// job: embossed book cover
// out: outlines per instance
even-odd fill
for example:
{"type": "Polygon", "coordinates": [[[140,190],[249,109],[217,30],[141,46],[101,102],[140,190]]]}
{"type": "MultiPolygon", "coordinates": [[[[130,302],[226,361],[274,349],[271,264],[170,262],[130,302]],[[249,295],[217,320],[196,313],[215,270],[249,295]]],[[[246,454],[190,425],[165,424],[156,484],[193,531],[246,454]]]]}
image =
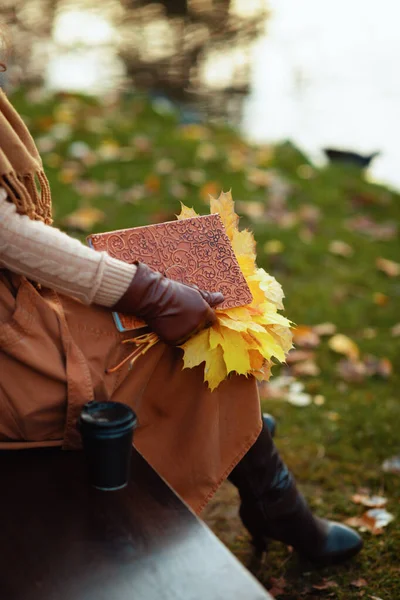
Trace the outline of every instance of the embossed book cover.
{"type": "MultiPolygon", "coordinates": [[[[192,218],[92,235],[88,237],[89,244],[98,251],[105,251],[113,257],[129,263],[140,261],[145,263],[150,267],[172,279],[187,284],[194,284],[201,288],[212,292],[219,291],[223,293],[225,300],[218,308],[233,308],[251,303],[253,297],[241,271],[219,214],[212,214],[192,218]]],[[[118,328],[122,331],[143,327],[145,323],[134,317],[113,313],[118,328]]]]}

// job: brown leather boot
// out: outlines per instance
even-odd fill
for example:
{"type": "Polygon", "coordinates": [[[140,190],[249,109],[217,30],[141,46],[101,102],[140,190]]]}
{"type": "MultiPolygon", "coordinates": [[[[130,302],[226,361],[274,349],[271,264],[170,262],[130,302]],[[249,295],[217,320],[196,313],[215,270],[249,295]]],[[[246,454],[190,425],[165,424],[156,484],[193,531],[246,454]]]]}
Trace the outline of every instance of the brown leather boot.
{"type": "Polygon", "coordinates": [[[363,544],[361,537],[352,529],[344,525],[315,517],[312,513],[304,498],[297,489],[294,479],[283,462],[272,440],[269,430],[264,423],[261,434],[252,447],[230,474],[229,479],[238,489],[241,497],[240,515],[243,523],[253,537],[253,543],[258,552],[266,551],[268,539],[273,539],[291,546],[303,557],[321,566],[345,561],[359,552],[363,544]]]}

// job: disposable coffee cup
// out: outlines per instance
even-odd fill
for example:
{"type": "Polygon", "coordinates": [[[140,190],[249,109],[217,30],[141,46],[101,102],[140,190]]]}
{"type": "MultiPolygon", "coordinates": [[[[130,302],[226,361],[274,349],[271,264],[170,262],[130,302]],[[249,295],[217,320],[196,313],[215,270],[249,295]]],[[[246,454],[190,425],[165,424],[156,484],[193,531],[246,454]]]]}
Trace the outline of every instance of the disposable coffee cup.
{"type": "Polygon", "coordinates": [[[91,401],[84,406],[78,422],[78,428],[81,434],[84,451],[86,456],[89,478],[91,483],[95,488],[107,491],[118,490],[124,488],[129,480],[130,465],[132,449],[133,432],[137,424],[137,417],[131,408],[125,404],[114,402],[101,402],[91,401]]]}

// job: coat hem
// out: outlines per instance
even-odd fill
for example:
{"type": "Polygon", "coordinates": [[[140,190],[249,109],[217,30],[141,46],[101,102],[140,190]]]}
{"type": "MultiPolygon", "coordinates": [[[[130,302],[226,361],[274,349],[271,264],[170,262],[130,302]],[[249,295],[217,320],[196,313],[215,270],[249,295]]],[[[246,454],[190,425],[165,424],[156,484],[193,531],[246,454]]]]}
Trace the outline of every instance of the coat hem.
{"type": "Polygon", "coordinates": [[[262,421],[260,417],[259,426],[255,434],[251,436],[241,450],[235,457],[231,464],[229,466],[224,472],[216,484],[215,484],[202,501],[197,507],[193,507],[192,509],[198,516],[209,502],[223,482],[229,475],[233,469],[240,461],[248,451],[253,445],[259,436],[261,432],[262,428],[262,421]]]}

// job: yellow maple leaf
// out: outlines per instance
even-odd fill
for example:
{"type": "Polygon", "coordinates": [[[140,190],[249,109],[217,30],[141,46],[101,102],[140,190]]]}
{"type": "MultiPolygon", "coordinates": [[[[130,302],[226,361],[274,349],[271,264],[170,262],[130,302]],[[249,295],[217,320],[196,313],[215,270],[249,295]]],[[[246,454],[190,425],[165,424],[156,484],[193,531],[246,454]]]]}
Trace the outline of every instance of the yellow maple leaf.
{"type": "Polygon", "coordinates": [[[180,347],[184,350],[183,363],[184,361],[184,368],[192,368],[199,365],[204,362],[209,351],[209,330],[204,330],[191,338],[180,347]]]}
{"type": "Polygon", "coordinates": [[[176,215],[178,220],[182,220],[184,219],[191,218],[199,216],[194,210],[192,206],[192,208],[190,208],[186,206],[181,202],[181,213],[178,215],[176,215]]]}
{"type": "Polygon", "coordinates": [[[282,315],[278,313],[272,308],[270,304],[266,303],[263,306],[263,311],[261,315],[256,315],[253,317],[253,321],[260,324],[265,325],[282,325],[280,326],[290,327],[291,322],[287,318],[282,315]]]}
{"type": "Polygon", "coordinates": [[[223,355],[223,352],[221,346],[218,346],[212,350],[208,350],[208,351],[205,357],[204,380],[207,382],[210,389],[212,392],[227,376],[227,370],[223,355]]]}
{"type": "Polygon", "coordinates": [[[268,332],[275,338],[282,348],[286,355],[293,347],[293,335],[291,330],[288,325],[268,325],[267,328],[268,332]]]}
{"type": "Polygon", "coordinates": [[[273,357],[277,359],[282,363],[285,359],[285,353],[278,341],[274,337],[270,332],[266,331],[263,333],[257,333],[256,336],[257,340],[261,342],[261,351],[264,357],[269,360],[273,357]]]}
{"type": "Polygon", "coordinates": [[[214,326],[209,329],[209,345],[210,349],[215,349],[218,345],[222,345],[224,341],[224,339],[219,326],[216,323],[214,326]]]}
{"type": "Polygon", "coordinates": [[[226,367],[228,373],[234,371],[239,374],[247,374],[251,369],[250,359],[247,347],[243,343],[243,339],[240,333],[230,329],[226,328],[222,331],[223,339],[223,343],[222,345],[223,355],[226,367]]]}
{"type": "Polygon", "coordinates": [[[222,192],[217,200],[216,198],[210,197],[210,213],[219,213],[225,227],[226,232],[231,242],[235,231],[238,229],[239,218],[234,209],[234,201],[233,203],[231,192],[222,192]]]}
{"type": "Polygon", "coordinates": [[[250,362],[252,370],[259,370],[264,366],[265,360],[258,350],[252,349],[250,349],[249,352],[250,362]]]}
{"type": "Polygon", "coordinates": [[[284,294],[281,286],[274,277],[265,272],[265,270],[261,268],[256,270],[256,275],[259,281],[260,288],[264,293],[266,298],[272,302],[279,309],[284,309],[283,302],[284,294]]]}
{"type": "MultiPolygon", "coordinates": [[[[251,280],[250,279],[254,272],[255,266],[254,259],[250,256],[244,254],[237,256],[238,263],[243,274],[250,288],[251,280]]],[[[263,296],[264,300],[265,298],[264,294],[263,296]]],[[[258,286],[258,282],[257,284],[256,288],[258,286]]],[[[253,300],[254,302],[254,297],[253,300]]]]}
{"type": "MultiPolygon", "coordinates": [[[[260,286],[259,278],[254,274],[254,269],[252,269],[253,274],[247,274],[247,271],[242,271],[245,276],[246,280],[251,292],[253,299],[251,306],[256,306],[263,305],[266,301],[265,293],[263,291],[260,286]]],[[[238,262],[242,268],[243,261],[238,262]]]]}
{"type": "Polygon", "coordinates": [[[255,240],[253,235],[250,231],[246,230],[240,231],[234,230],[232,234],[232,247],[236,256],[245,255],[253,259],[253,265],[255,265],[256,253],[256,245],[255,240]]]}
{"type": "Polygon", "coordinates": [[[244,322],[240,320],[236,320],[235,318],[231,318],[225,315],[229,315],[230,309],[226,310],[226,314],[222,314],[218,313],[218,321],[221,325],[239,332],[246,332],[248,325],[247,321],[244,322]]]}
{"type": "Polygon", "coordinates": [[[270,362],[269,361],[265,361],[264,365],[260,369],[253,372],[253,376],[259,381],[268,381],[271,375],[271,370],[272,366],[270,362]]]}

